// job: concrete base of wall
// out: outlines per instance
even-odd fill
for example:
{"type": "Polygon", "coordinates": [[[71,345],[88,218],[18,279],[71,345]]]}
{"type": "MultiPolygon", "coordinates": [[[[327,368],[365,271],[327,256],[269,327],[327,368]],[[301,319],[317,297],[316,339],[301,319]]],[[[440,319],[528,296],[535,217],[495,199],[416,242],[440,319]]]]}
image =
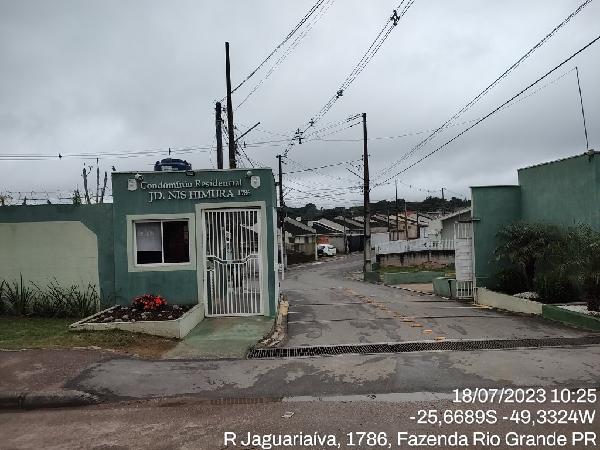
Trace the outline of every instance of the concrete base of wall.
{"type": "Polygon", "coordinates": [[[364,272],[364,276],[363,280],[367,282],[374,283],[382,282],[381,281],[381,274],[377,271],[366,271],[368,272],[364,272]]]}
{"type": "Polygon", "coordinates": [[[418,272],[398,272],[382,273],[382,279],[383,283],[392,285],[401,284],[415,284],[432,283],[434,279],[443,276],[444,272],[424,271],[418,272]]]}
{"type": "Polygon", "coordinates": [[[595,331],[600,331],[600,318],[574,311],[567,310],[556,305],[549,305],[545,304],[543,307],[543,317],[552,320],[556,321],[580,328],[595,331]]]}
{"type": "Polygon", "coordinates": [[[541,303],[505,294],[492,291],[485,288],[478,287],[476,290],[475,301],[479,304],[509,311],[537,315],[542,315],[542,310],[543,304],[541,303]]]}
{"type": "Polygon", "coordinates": [[[402,267],[413,266],[426,266],[434,269],[446,267],[446,266],[454,263],[455,259],[455,254],[454,250],[430,250],[426,251],[418,251],[399,254],[382,254],[378,255],[378,259],[381,265],[398,266],[402,267]]]}
{"type": "Polygon", "coordinates": [[[456,281],[450,277],[438,277],[433,279],[433,288],[435,294],[443,297],[452,298],[455,296],[452,290],[452,281],[456,281]]]}
{"type": "Polygon", "coordinates": [[[204,308],[201,304],[195,306],[179,318],[174,320],[156,321],[121,322],[99,323],[87,322],[98,315],[116,307],[112,307],[81,320],[70,325],[71,330],[105,331],[116,329],[127,331],[142,333],[171,338],[181,339],[187,335],[204,317],[204,308]]]}

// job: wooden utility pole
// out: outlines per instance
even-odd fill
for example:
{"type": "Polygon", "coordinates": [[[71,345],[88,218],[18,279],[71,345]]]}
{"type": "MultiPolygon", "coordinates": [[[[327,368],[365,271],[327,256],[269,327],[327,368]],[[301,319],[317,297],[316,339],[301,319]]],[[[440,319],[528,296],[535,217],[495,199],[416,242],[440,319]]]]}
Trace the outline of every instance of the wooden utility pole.
{"type": "Polygon", "coordinates": [[[285,267],[286,257],[286,250],[285,227],[285,209],[283,193],[282,174],[283,176],[282,167],[282,155],[277,155],[278,163],[278,174],[279,196],[280,211],[279,214],[280,219],[281,239],[281,279],[284,280],[285,267]]]}
{"type": "Polygon", "coordinates": [[[363,127],[363,146],[364,188],[364,262],[363,271],[372,271],[371,250],[371,241],[370,220],[371,216],[370,209],[370,182],[369,175],[368,156],[367,133],[367,118],[366,113],[362,113],[363,127]]]}
{"type": "Polygon", "coordinates": [[[400,223],[399,214],[398,195],[397,182],[397,178],[395,181],[395,198],[396,218],[396,240],[399,240],[400,223]]]}
{"type": "Polygon", "coordinates": [[[234,133],[233,112],[231,93],[230,65],[229,48],[229,42],[225,42],[226,58],[226,75],[227,97],[227,111],[228,131],[229,163],[229,168],[236,168],[236,145],[234,133]]]}
{"type": "Polygon", "coordinates": [[[408,227],[407,208],[407,203],[405,199],[404,202],[404,214],[405,230],[405,234],[407,242],[409,240],[408,227]]]}
{"type": "Polygon", "coordinates": [[[217,154],[217,169],[223,169],[223,155],[222,132],[222,119],[221,115],[222,111],[222,106],[220,102],[216,102],[215,109],[215,118],[216,132],[217,154]]]}

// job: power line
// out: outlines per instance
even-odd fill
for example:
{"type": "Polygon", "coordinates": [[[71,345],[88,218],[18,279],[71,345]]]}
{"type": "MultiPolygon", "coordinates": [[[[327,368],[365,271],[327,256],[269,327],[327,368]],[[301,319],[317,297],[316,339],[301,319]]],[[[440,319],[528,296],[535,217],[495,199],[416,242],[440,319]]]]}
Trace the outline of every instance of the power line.
{"type": "Polygon", "coordinates": [[[321,0],[317,9],[321,9],[318,14],[312,21],[308,23],[305,30],[298,36],[296,38],[285,52],[274,64],[267,72],[264,76],[250,91],[247,95],[236,107],[236,109],[242,106],[256,91],[274,72],[283,62],[307,35],[315,25],[333,4],[335,0],[325,0],[326,2],[323,7],[323,0],[321,0]]]}
{"type": "Polygon", "coordinates": [[[305,16],[301,20],[288,34],[279,45],[277,45],[261,63],[248,75],[232,90],[232,94],[233,93],[248,81],[252,76],[256,74],[269,59],[289,40],[308,19],[316,10],[323,2],[325,0],[318,0],[311,8],[305,16]]]}
{"type": "MultiPolygon", "coordinates": [[[[324,117],[331,108],[344,94],[344,93],[373,58],[388,37],[415,1],[416,0],[402,0],[401,2],[393,12],[392,16],[388,19],[359,61],[334,94],[319,111],[316,115],[311,118],[303,131],[298,133],[298,139],[301,139],[303,133],[313,126],[324,117]]],[[[292,146],[293,140],[283,153],[286,157],[292,146]]]]}
{"type": "Polygon", "coordinates": [[[450,118],[437,128],[429,135],[388,167],[377,174],[376,177],[381,177],[388,173],[413,154],[420,149],[449,124],[473,106],[486,95],[503,79],[549,40],[564,26],[588,5],[592,0],[586,0],[575,10],[522,56],[468,103],[450,118]]]}
{"type": "Polygon", "coordinates": [[[520,96],[525,92],[555,71],[584,51],[599,40],[600,40],[600,35],[594,39],[557,65],[518,93],[489,113],[467,128],[417,161],[382,182],[385,183],[390,180],[403,173],[444,148],[464,134],[500,110],[508,104],[520,96]]]}

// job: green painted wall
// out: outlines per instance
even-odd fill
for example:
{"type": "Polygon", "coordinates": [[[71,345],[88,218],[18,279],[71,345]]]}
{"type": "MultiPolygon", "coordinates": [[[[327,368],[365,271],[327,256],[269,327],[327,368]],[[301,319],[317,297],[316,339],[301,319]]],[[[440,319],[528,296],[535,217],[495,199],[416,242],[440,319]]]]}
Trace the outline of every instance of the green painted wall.
{"type": "Polygon", "coordinates": [[[569,226],[585,223],[600,231],[600,153],[592,156],[584,155],[519,170],[518,177],[521,188],[522,220],[528,222],[544,222],[569,226]]]}
{"type": "Polygon", "coordinates": [[[472,187],[475,272],[478,286],[494,288],[493,276],[499,269],[493,254],[498,243],[496,235],[502,226],[518,221],[550,223],[567,226],[584,223],[600,231],[600,153],[596,152],[591,155],[585,154],[518,170],[519,186],[498,186],[472,187]]]}
{"type": "Polygon", "coordinates": [[[494,283],[493,276],[497,270],[497,265],[494,260],[494,251],[497,245],[497,240],[496,236],[499,229],[505,225],[519,220],[521,216],[521,202],[519,186],[486,186],[484,187],[471,187],[472,192],[474,255],[474,270],[476,278],[477,286],[493,287],[494,283]]]}
{"type": "Polygon", "coordinates": [[[445,272],[427,271],[420,271],[418,272],[387,272],[382,274],[382,279],[384,284],[394,285],[401,284],[409,284],[432,283],[434,279],[443,276],[445,272]]]}
{"type": "MultiPolygon", "coordinates": [[[[111,204],[100,204],[98,205],[50,205],[8,206],[0,207],[0,223],[6,224],[48,222],[74,222],[81,223],[94,233],[97,239],[98,255],[98,271],[97,278],[100,282],[100,293],[104,301],[110,301],[114,292],[114,259],[113,236],[113,210],[111,204]]],[[[67,257],[72,248],[61,245],[56,245],[56,264],[60,265],[62,259],[67,257]]],[[[48,271],[47,278],[51,279],[57,272],[48,271]]]]}
{"type": "MultiPolygon", "coordinates": [[[[161,294],[174,303],[187,304],[194,304],[198,302],[198,283],[196,270],[128,272],[127,240],[127,215],[195,213],[195,204],[200,203],[245,202],[265,201],[267,222],[263,224],[267,231],[267,271],[263,275],[268,277],[269,295],[269,309],[272,315],[276,312],[276,276],[273,256],[275,251],[273,223],[276,203],[274,178],[271,169],[252,169],[252,175],[260,177],[260,187],[255,188],[251,186],[247,168],[236,170],[211,170],[195,171],[189,175],[184,172],[138,172],[143,178],[143,183],[137,182],[138,188],[132,191],[128,190],[128,181],[134,179],[136,173],[112,173],[112,186],[114,207],[115,277],[115,289],[118,296],[117,301],[122,304],[129,304],[133,297],[149,292],[161,294]],[[215,182],[220,183],[239,182],[242,186],[220,187],[212,187],[205,184],[215,182]],[[228,195],[230,190],[235,196],[223,198],[222,194],[228,195]],[[152,192],[161,192],[163,199],[159,198],[152,192]],[[173,183],[180,183],[181,187],[174,187],[173,183]],[[200,191],[204,194],[189,194],[200,191]],[[197,199],[198,195],[207,197],[197,199]]],[[[200,254],[197,261],[198,270],[203,270],[200,254]]],[[[200,226],[200,218],[197,218],[196,228],[200,226]]]]}

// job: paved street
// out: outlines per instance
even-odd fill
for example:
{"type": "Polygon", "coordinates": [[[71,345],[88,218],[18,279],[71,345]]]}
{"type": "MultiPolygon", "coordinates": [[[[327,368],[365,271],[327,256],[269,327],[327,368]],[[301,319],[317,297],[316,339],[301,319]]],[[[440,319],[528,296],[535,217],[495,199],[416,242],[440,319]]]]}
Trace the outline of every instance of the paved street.
{"type": "Polygon", "coordinates": [[[469,304],[382,285],[368,284],[351,279],[347,273],[360,271],[362,267],[362,255],[351,255],[350,257],[294,268],[288,271],[284,285],[290,305],[288,321],[289,325],[287,346],[301,346],[414,341],[440,339],[510,339],[585,336],[589,333],[542,319],[501,312],[469,304]]]}
{"type": "MultiPolygon", "coordinates": [[[[562,425],[517,425],[513,422],[501,419],[496,424],[480,425],[430,425],[417,423],[418,411],[432,409],[440,412],[448,410],[454,411],[466,408],[446,400],[409,402],[393,399],[373,399],[365,398],[360,401],[328,401],[286,402],[255,404],[214,404],[180,401],[147,402],[89,408],[11,413],[0,414],[1,447],[5,449],[146,449],[215,449],[228,448],[259,449],[259,445],[240,445],[249,433],[264,435],[273,434],[334,434],[341,448],[397,448],[397,433],[425,433],[449,435],[455,432],[463,433],[471,438],[473,432],[493,433],[503,437],[509,432],[547,434],[597,431],[597,425],[568,424],[562,425]],[[366,432],[384,433],[388,441],[381,446],[356,446],[358,435],[353,436],[355,447],[349,447],[349,433],[366,432]],[[223,444],[225,432],[237,434],[236,446],[223,444]]],[[[496,412],[498,417],[510,417],[514,405],[486,405],[483,410],[496,412]]],[[[432,446],[428,448],[455,448],[488,449],[490,445],[474,445],[471,441],[469,446],[432,446]]],[[[293,449],[334,448],[338,446],[304,445],[293,445],[279,448],[293,449]]],[[[552,405],[531,405],[526,408],[533,411],[552,408],[552,405]]],[[[600,412],[597,407],[580,405],[575,409],[600,412]]],[[[526,448],[522,446],[509,447],[503,444],[493,448],[526,448]]],[[[565,448],[585,448],[582,446],[568,446],[565,448]]],[[[411,448],[426,448],[420,445],[411,448]]],[[[469,408],[482,408],[478,405],[469,408]]]]}
{"type": "MultiPolygon", "coordinates": [[[[52,449],[73,448],[237,448],[224,445],[224,432],[237,433],[238,448],[260,448],[256,445],[241,445],[239,439],[247,433],[334,434],[341,448],[348,446],[348,433],[364,431],[385,432],[396,449],[398,432],[442,434],[488,432],[504,437],[509,432],[531,433],[531,426],[502,419],[493,424],[416,424],[419,411],[433,409],[441,413],[447,410],[493,410],[498,417],[511,417],[514,410],[521,414],[523,404],[463,405],[450,402],[453,389],[472,388],[533,387],[547,389],[600,387],[600,346],[566,346],[504,350],[442,351],[294,358],[195,360],[148,360],[103,354],[96,357],[85,354],[88,368],[79,373],[70,367],[66,387],[94,393],[109,402],[95,407],[1,413],[0,430],[4,449],[48,448],[52,449]]],[[[347,276],[361,266],[360,256],[349,257],[290,269],[284,286],[290,302],[289,340],[285,345],[309,345],[449,339],[518,338],[557,336],[574,337],[589,334],[535,318],[502,313],[466,304],[380,285],[363,284],[347,276]]],[[[597,430],[597,417],[593,424],[571,423],[560,425],[536,424],[536,434],[557,432],[567,434],[597,430]]],[[[598,400],[592,404],[569,405],[544,402],[525,406],[532,414],[564,407],[598,413],[598,400]]],[[[52,360],[52,351],[36,351],[46,360],[52,360]]],[[[22,367],[15,379],[30,376],[22,367]]],[[[489,445],[472,445],[468,448],[489,448],[489,445]]],[[[8,356],[17,361],[20,351],[8,356]]],[[[285,448],[320,448],[294,445],[285,448]]],[[[509,448],[504,442],[493,448],[509,448]]],[[[66,355],[55,351],[57,360],[66,355]]],[[[60,387],[58,378],[51,385],[60,387]]],[[[41,367],[35,373],[45,375],[41,367]]]]}
{"type": "MultiPolygon", "coordinates": [[[[456,387],[541,386],[598,386],[600,382],[600,345],[555,348],[525,348],[509,350],[445,351],[327,357],[242,360],[165,360],[155,361],[121,358],[99,362],[69,382],[68,387],[96,393],[108,399],[149,398],[165,396],[192,395],[209,399],[232,398],[261,398],[278,399],[284,397],[425,392],[449,392],[456,387]]],[[[584,336],[590,333],[529,317],[506,314],[432,296],[416,294],[386,286],[366,284],[348,279],[346,274],[360,266],[360,257],[352,257],[294,268],[288,272],[285,287],[290,302],[289,339],[286,345],[342,344],[428,340],[440,337],[451,339],[566,337],[584,336]]]]}

